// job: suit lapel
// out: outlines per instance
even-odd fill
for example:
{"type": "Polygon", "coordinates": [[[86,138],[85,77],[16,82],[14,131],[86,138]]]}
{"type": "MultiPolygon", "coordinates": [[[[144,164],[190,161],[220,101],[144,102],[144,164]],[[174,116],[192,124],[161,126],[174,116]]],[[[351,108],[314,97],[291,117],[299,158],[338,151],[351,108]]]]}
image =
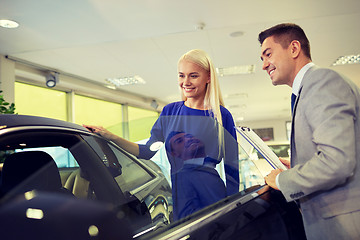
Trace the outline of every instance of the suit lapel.
{"type": "Polygon", "coordinates": [[[310,73],[316,69],[317,68],[318,68],[317,66],[313,66],[309,68],[304,75],[304,76],[301,82],[299,92],[295,101],[293,110],[292,119],[291,129],[290,146],[291,149],[290,154],[291,168],[294,164],[293,158],[294,159],[295,159],[294,156],[296,156],[295,139],[295,119],[297,106],[299,101],[304,83],[305,82],[308,75],[310,73]]]}

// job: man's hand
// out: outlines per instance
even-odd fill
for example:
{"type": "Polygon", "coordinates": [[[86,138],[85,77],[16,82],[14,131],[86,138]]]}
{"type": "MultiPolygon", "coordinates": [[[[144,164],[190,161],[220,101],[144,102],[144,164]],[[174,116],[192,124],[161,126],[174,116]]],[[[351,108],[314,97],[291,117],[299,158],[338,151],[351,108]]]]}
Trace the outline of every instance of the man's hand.
{"type": "Polygon", "coordinates": [[[286,159],[279,157],[279,159],[288,169],[291,168],[290,163],[290,161],[286,159]]]}
{"type": "Polygon", "coordinates": [[[271,187],[277,190],[279,190],[278,186],[276,184],[276,177],[279,173],[283,171],[284,170],[278,169],[274,169],[276,170],[273,170],[264,178],[266,183],[271,187]]]}

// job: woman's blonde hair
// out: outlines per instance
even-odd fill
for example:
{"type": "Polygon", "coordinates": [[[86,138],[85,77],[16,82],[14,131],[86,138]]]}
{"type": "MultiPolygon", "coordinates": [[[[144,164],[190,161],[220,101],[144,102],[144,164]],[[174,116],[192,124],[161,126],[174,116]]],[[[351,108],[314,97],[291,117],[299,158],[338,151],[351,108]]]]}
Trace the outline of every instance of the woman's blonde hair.
{"type": "MultiPolygon", "coordinates": [[[[218,127],[217,125],[219,137],[219,150],[224,147],[223,145],[224,133],[222,121],[222,117],[220,109],[220,106],[224,106],[224,102],[222,96],[216,71],[211,59],[205,51],[198,49],[193,49],[181,56],[178,62],[178,65],[182,61],[188,61],[198,65],[205,70],[209,72],[210,78],[210,83],[207,84],[206,91],[204,99],[204,108],[214,115],[214,117],[217,121],[218,127]]],[[[181,96],[183,101],[187,100],[182,91],[181,92],[181,96]]]]}
{"type": "MultiPolygon", "coordinates": [[[[208,110],[214,114],[214,118],[222,125],[222,118],[220,110],[220,105],[224,106],[222,95],[220,90],[218,78],[212,61],[206,52],[202,50],[198,49],[193,49],[181,56],[178,62],[178,64],[183,60],[191,62],[200,66],[205,70],[209,72],[210,78],[210,82],[207,86],[204,101],[204,109],[208,110]]],[[[182,91],[181,92],[181,96],[183,101],[187,100],[182,91]]]]}

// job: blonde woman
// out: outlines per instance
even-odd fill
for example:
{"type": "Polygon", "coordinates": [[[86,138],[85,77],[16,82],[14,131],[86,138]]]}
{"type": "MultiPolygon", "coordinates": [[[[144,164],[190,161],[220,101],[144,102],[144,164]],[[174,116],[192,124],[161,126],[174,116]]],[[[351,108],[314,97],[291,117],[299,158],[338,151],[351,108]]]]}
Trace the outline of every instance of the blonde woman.
{"type": "MultiPolygon", "coordinates": [[[[138,144],[131,142],[111,133],[102,127],[91,126],[83,125],[92,131],[101,135],[111,140],[126,150],[139,158],[146,159],[150,159],[156,152],[159,148],[153,147],[160,142],[165,143],[171,132],[178,131],[186,132],[195,136],[203,141],[207,150],[205,159],[194,161],[194,164],[211,166],[215,168],[224,158],[225,166],[227,194],[228,195],[238,192],[238,187],[239,179],[236,137],[233,118],[231,114],[224,106],[217,76],[212,62],[207,53],[202,50],[194,49],[184,54],[178,61],[178,83],[181,93],[182,101],[174,102],[169,104],[164,107],[158,119],[151,130],[151,136],[146,144],[138,144]]],[[[176,216],[176,174],[183,166],[183,160],[173,155],[167,154],[171,167],[171,178],[173,192],[174,210],[174,216],[176,216]]],[[[184,148],[192,146],[184,145],[184,148]]]]}

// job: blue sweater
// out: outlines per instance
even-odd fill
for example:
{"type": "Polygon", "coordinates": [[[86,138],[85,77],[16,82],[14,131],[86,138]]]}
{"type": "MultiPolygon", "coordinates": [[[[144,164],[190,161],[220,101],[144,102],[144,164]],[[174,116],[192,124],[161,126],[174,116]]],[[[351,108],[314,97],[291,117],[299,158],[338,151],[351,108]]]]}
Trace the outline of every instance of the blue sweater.
{"type": "MultiPolygon", "coordinates": [[[[219,163],[224,158],[225,171],[228,189],[231,184],[229,183],[235,183],[229,194],[232,194],[238,191],[239,174],[238,163],[238,151],[236,139],[236,132],[234,122],[231,113],[223,106],[220,107],[224,130],[224,135],[225,153],[222,149],[219,154],[218,135],[218,125],[211,112],[204,110],[193,109],[186,106],[183,101],[179,101],[166,105],[151,130],[151,136],[146,144],[139,144],[139,158],[145,159],[149,159],[156,153],[157,149],[152,149],[151,147],[153,143],[160,142],[165,143],[167,137],[174,131],[179,131],[191,134],[202,141],[205,146],[205,150],[207,159],[212,159],[215,164],[219,163]]],[[[180,170],[183,166],[183,160],[172,156],[167,151],[167,155],[171,166],[171,173],[172,175],[180,170]]]]}
{"type": "MultiPolygon", "coordinates": [[[[213,116],[213,114],[206,110],[193,109],[186,106],[183,101],[179,101],[166,105],[161,113],[159,119],[155,123],[151,131],[151,136],[146,144],[139,144],[139,158],[145,159],[149,159],[157,152],[149,150],[151,145],[156,142],[165,142],[166,138],[170,133],[172,131],[183,131],[188,133],[193,132],[201,129],[195,129],[199,126],[199,122],[201,128],[210,127],[215,127],[215,121],[213,118],[209,118],[209,120],[213,121],[212,126],[208,125],[203,125],[202,120],[206,117],[213,116]],[[178,123],[182,121],[184,123],[178,123]],[[173,127],[171,129],[168,127],[173,127]],[[194,122],[190,121],[194,120],[194,122]]],[[[223,127],[227,130],[227,134],[231,134],[236,141],[236,132],[234,126],[234,122],[231,113],[224,107],[220,105],[220,110],[222,115],[223,127]]],[[[201,133],[194,135],[205,135],[201,133]]],[[[209,121],[204,121],[208,124],[209,124],[209,121]]]]}
{"type": "Polygon", "coordinates": [[[225,197],[233,194],[239,192],[239,173],[238,146],[236,140],[236,132],[234,122],[231,113],[225,108],[221,106],[220,110],[222,115],[223,126],[219,126],[212,113],[206,110],[193,109],[186,106],[183,101],[167,104],[151,129],[151,136],[146,144],[139,144],[139,158],[149,159],[156,153],[157,149],[151,148],[158,142],[165,143],[167,156],[171,167],[171,176],[174,219],[177,220],[225,197]],[[180,132],[191,135],[197,142],[188,141],[188,147],[185,140],[179,144],[184,146],[177,152],[185,152],[192,149],[196,155],[201,152],[204,162],[200,165],[189,165],[191,159],[182,159],[169,149],[169,140],[174,136],[174,132],[180,132]],[[220,163],[223,159],[226,177],[226,187],[220,177],[215,170],[216,164],[220,163]],[[223,147],[219,148],[218,139],[219,127],[224,129],[223,147]]]}

